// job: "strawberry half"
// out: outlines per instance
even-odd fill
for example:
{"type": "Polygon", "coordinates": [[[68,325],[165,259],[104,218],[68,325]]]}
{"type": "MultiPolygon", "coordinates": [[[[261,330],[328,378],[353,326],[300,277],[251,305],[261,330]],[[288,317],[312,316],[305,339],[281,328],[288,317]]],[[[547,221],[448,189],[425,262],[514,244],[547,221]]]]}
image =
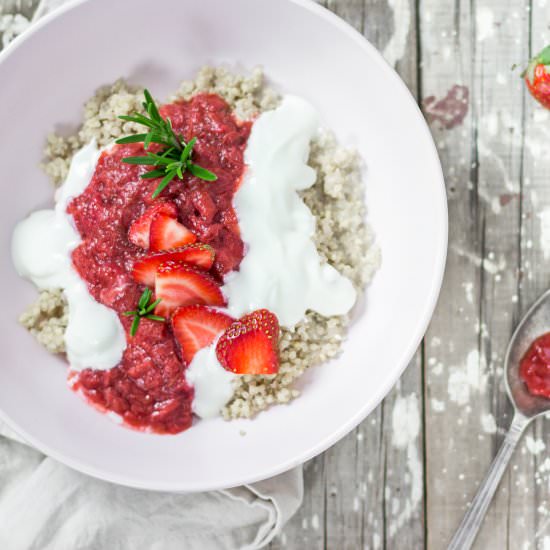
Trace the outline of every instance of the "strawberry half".
{"type": "Polygon", "coordinates": [[[149,242],[151,222],[156,215],[163,214],[172,218],[177,218],[177,208],[175,204],[170,202],[159,201],[148,208],[143,215],[133,222],[129,228],[128,237],[132,243],[145,249],[149,248],[149,242]]]}
{"type": "Polygon", "coordinates": [[[184,226],[172,217],[164,214],[157,214],[152,220],[150,226],[150,234],[149,239],[150,245],[150,249],[154,251],[168,250],[174,248],[194,243],[197,239],[195,235],[184,226]]]}
{"type": "Polygon", "coordinates": [[[179,261],[168,260],[160,264],[157,270],[155,281],[155,299],[162,299],[155,309],[155,314],[168,318],[176,308],[195,304],[219,306],[225,305],[225,301],[219,286],[211,276],[199,269],[179,261]]]}
{"type": "Polygon", "coordinates": [[[132,274],[135,281],[142,284],[152,287],[155,285],[155,278],[158,267],[164,262],[168,260],[181,261],[207,271],[212,267],[215,255],[214,249],[211,246],[200,243],[195,243],[190,245],[169,250],[152,253],[138,260],[134,264],[132,274]]]}
{"type": "Polygon", "coordinates": [[[279,324],[276,316],[267,310],[262,309],[245,316],[231,324],[219,341],[216,347],[217,358],[225,369],[237,374],[260,375],[274,374],[278,372],[279,363],[277,350],[278,349],[279,324]]]}
{"type": "Polygon", "coordinates": [[[172,326],[174,335],[180,346],[182,357],[187,364],[191,363],[196,352],[205,347],[210,345],[220,333],[224,332],[232,323],[234,319],[225,314],[208,307],[200,305],[192,305],[194,306],[181,307],[176,310],[172,317],[172,326]]]}
{"type": "Polygon", "coordinates": [[[545,107],[550,109],[550,46],[546,46],[538,55],[531,59],[527,68],[522,75],[532,96],[536,99],[545,107]]]}

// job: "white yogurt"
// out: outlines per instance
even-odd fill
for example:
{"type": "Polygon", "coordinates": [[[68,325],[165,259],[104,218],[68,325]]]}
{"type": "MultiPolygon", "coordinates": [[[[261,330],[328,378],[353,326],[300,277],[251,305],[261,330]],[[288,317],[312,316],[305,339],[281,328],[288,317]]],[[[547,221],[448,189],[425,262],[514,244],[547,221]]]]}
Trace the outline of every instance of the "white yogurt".
{"type": "Polygon", "coordinates": [[[68,360],[72,368],[79,370],[86,368],[107,369],[114,367],[119,363],[126,345],[125,333],[116,312],[92,299],[85,283],[76,272],[72,264],[71,253],[82,241],[74,225],[72,218],[66,211],[68,203],[83,192],[91,179],[100,153],[94,140],[74,155],[66,181],[57,191],[55,209],[36,211],[16,226],[12,239],[12,255],[14,264],[19,274],[31,281],[40,289],[62,288],[68,303],[69,317],[65,338],[68,360]]]}
{"type": "Polygon", "coordinates": [[[195,414],[203,418],[210,418],[218,415],[222,407],[229,401],[233,394],[232,382],[236,375],[224,369],[218,361],[216,355],[217,338],[213,344],[198,351],[191,362],[186,371],[186,379],[188,383],[194,386],[194,397],[192,409],[195,414]]]}
{"type": "Polygon", "coordinates": [[[265,308],[276,314],[281,325],[290,328],[303,319],[307,310],[311,309],[325,316],[346,314],[353,306],[357,297],[352,283],[335,269],[321,259],[314,244],[315,218],[296,191],[312,187],[316,178],[315,171],[307,165],[310,142],[319,129],[319,116],[313,106],[303,99],[287,95],[277,109],[263,113],[254,123],[245,153],[245,161],[248,166],[244,181],[235,196],[234,205],[239,221],[241,236],[246,246],[246,253],[240,265],[240,269],[227,277],[223,290],[228,300],[230,315],[237,317],[260,308],[265,308]]]}
{"type": "MultiPolygon", "coordinates": [[[[310,141],[318,131],[319,119],[317,112],[309,103],[298,97],[286,96],[279,108],[262,114],[254,123],[245,152],[246,175],[234,199],[234,205],[239,221],[241,236],[246,246],[246,253],[240,265],[240,269],[227,277],[223,289],[228,301],[228,313],[236,318],[259,308],[265,308],[276,314],[282,326],[291,327],[303,319],[307,310],[312,309],[326,316],[345,314],[354,306],[356,293],[350,281],[321,259],[314,244],[315,218],[296,191],[312,187],[316,178],[315,171],[307,165],[310,141]]],[[[223,369],[216,358],[215,343],[196,354],[186,372],[186,378],[195,388],[193,410],[199,417],[216,416],[233,395],[232,384],[235,375],[223,369]]]]}

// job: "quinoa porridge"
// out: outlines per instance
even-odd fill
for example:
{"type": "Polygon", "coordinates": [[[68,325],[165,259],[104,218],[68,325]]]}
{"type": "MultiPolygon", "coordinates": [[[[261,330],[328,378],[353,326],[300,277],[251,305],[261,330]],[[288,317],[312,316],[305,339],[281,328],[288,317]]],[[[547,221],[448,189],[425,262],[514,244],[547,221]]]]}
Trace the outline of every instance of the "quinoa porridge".
{"type": "MultiPolygon", "coordinates": [[[[365,210],[360,157],[355,151],[341,147],[330,132],[322,131],[312,140],[308,164],[316,171],[317,177],[314,185],[299,194],[316,218],[315,244],[320,256],[351,281],[359,293],[364,289],[379,265],[380,257],[371,232],[364,222],[365,210]]],[[[282,328],[279,343],[279,370],[275,375],[242,375],[231,380],[233,395],[220,411],[225,419],[250,417],[273,404],[286,403],[298,395],[293,382],[308,369],[338,355],[350,321],[348,315],[326,317],[309,310],[304,318],[292,329],[282,328]]],[[[68,137],[49,135],[45,153],[44,169],[56,187],[66,179],[74,154],[93,139],[103,148],[120,137],[138,133],[143,129],[133,122],[120,120],[118,116],[142,111],[142,90],[131,87],[121,80],[110,86],[102,88],[85,104],[83,125],[76,134],[68,137]]],[[[239,120],[248,120],[277,106],[281,98],[264,84],[262,71],[257,69],[248,77],[235,75],[222,68],[203,67],[194,81],[184,82],[171,100],[189,99],[203,93],[216,94],[225,100],[239,120]]],[[[65,351],[65,333],[68,315],[67,304],[61,290],[49,289],[41,291],[38,299],[21,317],[20,321],[48,351],[59,354],[65,351]]]]}

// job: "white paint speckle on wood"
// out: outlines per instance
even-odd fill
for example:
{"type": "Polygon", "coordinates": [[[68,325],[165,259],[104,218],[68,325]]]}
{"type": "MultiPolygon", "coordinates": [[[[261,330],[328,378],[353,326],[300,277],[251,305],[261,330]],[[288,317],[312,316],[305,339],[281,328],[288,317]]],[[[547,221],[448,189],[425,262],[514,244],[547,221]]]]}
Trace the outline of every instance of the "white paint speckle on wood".
{"type": "Polygon", "coordinates": [[[482,6],[477,10],[476,19],[476,25],[477,41],[482,42],[493,36],[495,29],[494,13],[491,8],[482,6]]]}
{"type": "Polygon", "coordinates": [[[443,412],[445,409],[445,403],[434,398],[432,398],[431,401],[431,407],[434,412],[443,412]]]}
{"type": "Polygon", "coordinates": [[[525,438],[525,445],[527,449],[531,454],[536,455],[540,454],[541,452],[545,450],[546,446],[542,439],[536,439],[532,437],[529,433],[525,438]]]}
{"type": "Polygon", "coordinates": [[[497,429],[495,418],[492,414],[488,413],[489,414],[482,414],[480,420],[483,431],[487,434],[492,434],[496,433],[497,429]]]}
{"type": "Polygon", "coordinates": [[[402,59],[405,53],[409,31],[412,20],[409,0],[387,0],[389,7],[393,10],[394,28],[393,33],[383,52],[384,57],[389,64],[393,66],[402,59]]]}
{"type": "MultiPolygon", "coordinates": [[[[395,448],[407,450],[407,471],[404,478],[405,484],[409,485],[409,494],[404,499],[398,512],[392,516],[389,526],[389,536],[394,536],[397,532],[412,515],[421,502],[422,496],[422,467],[416,443],[420,430],[420,415],[417,396],[413,394],[404,397],[400,396],[396,397],[392,413],[392,441],[395,448]]],[[[385,498],[389,498],[388,492],[385,498]]]]}
{"type": "Polygon", "coordinates": [[[483,357],[481,357],[477,349],[474,349],[469,352],[466,358],[465,365],[458,367],[451,367],[447,387],[449,399],[459,405],[466,405],[470,400],[472,392],[480,393],[485,391],[487,380],[487,375],[485,372],[485,362],[483,357]]]}

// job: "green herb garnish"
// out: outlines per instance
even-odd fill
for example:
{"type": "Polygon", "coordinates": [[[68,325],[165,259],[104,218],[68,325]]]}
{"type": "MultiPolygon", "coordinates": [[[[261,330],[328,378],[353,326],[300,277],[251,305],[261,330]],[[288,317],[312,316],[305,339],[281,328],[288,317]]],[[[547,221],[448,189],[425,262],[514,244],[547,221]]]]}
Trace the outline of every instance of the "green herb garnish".
{"type": "Polygon", "coordinates": [[[146,151],[146,156],[127,157],[122,160],[128,164],[153,166],[156,168],[141,175],[143,179],[163,178],[151,197],[156,198],[174,178],[183,179],[183,173],[187,171],[198,178],[208,181],[214,181],[218,179],[214,173],[192,162],[192,154],[197,138],[193,137],[187,144],[181,135],[175,135],[169,118],[163,120],[149,91],[144,89],[145,100],[143,106],[148,116],[138,113],[131,116],[119,116],[120,119],[143,125],[150,129],[147,133],[128,136],[117,140],[117,144],[139,143],[143,142],[145,149],[149,148],[152,142],[163,146],[162,150],[156,153],[146,151]]]}
{"type": "Polygon", "coordinates": [[[136,310],[124,312],[123,316],[133,316],[134,318],[130,330],[130,334],[133,338],[137,332],[141,319],[144,318],[165,323],[165,318],[151,313],[157,305],[161,302],[160,298],[151,303],[149,303],[152,296],[152,292],[148,287],[140,297],[137,308],[136,310]]]}

